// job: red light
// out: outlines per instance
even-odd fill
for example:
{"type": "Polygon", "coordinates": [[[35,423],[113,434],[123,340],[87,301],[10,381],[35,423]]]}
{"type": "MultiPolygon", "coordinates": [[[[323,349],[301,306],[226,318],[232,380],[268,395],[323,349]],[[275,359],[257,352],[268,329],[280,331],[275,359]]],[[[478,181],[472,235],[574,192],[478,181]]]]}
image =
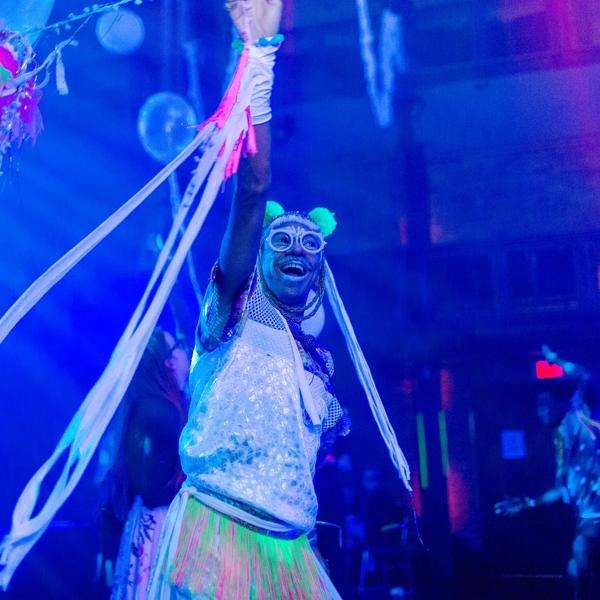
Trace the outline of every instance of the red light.
{"type": "Polygon", "coordinates": [[[559,378],[563,376],[564,372],[563,368],[558,365],[549,363],[548,361],[540,360],[536,362],[536,375],[537,379],[546,379],[559,378]]]}

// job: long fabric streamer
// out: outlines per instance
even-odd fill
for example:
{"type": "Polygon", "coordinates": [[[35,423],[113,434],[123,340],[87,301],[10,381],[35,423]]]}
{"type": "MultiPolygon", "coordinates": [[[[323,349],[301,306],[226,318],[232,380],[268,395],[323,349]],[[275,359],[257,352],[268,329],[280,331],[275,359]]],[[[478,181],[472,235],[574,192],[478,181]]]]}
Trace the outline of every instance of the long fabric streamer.
{"type": "Polygon", "coordinates": [[[386,445],[393,464],[396,468],[407,490],[412,491],[409,481],[410,477],[410,468],[403,453],[398,444],[394,430],[388,418],[370,370],[356,336],[351,322],[340,296],[331,270],[327,262],[325,262],[325,280],[327,296],[339,326],[343,334],[358,376],[365,392],[374,418],[386,445]]]}
{"type": "MultiPolygon", "coordinates": [[[[195,268],[192,254],[190,252],[186,258],[186,265],[189,279],[193,289],[199,311],[201,310],[203,301],[203,295],[195,268]]],[[[181,195],[176,173],[173,173],[168,177],[170,193],[170,200],[173,217],[174,219],[181,205],[181,195]]]]}
{"type": "Polygon", "coordinates": [[[100,225],[56,262],[34,282],[30,286],[17,300],[0,319],[0,344],[15,326],[48,291],[59,281],[82,259],[139,207],[155,189],[164,182],[170,174],[188,158],[207,137],[208,132],[202,130],[194,139],[172,162],[167,165],[152,179],[100,225]]]}
{"type": "Polygon", "coordinates": [[[0,587],[7,589],[16,568],[46,529],[54,516],[75,488],[92,457],[133,376],[191,245],[199,233],[225,179],[225,175],[236,170],[238,164],[232,164],[232,156],[239,158],[238,148],[251,131],[248,108],[253,85],[252,74],[246,66],[248,56],[244,53],[233,81],[219,110],[219,119],[207,121],[194,141],[149,183],[97,229],[61,259],[33,284],[0,321],[2,340],[26,312],[63,276],[122,221],[204,141],[205,151],[191,179],[145,292],[115,349],[108,365],[74,416],[50,458],[40,467],[25,487],[14,509],[11,531],[0,544],[0,587]],[[66,450],[68,455],[63,469],[44,504],[36,515],[32,516],[42,482],[66,450]],[[172,254],[181,226],[197,195],[203,187],[202,196],[172,254]]]}

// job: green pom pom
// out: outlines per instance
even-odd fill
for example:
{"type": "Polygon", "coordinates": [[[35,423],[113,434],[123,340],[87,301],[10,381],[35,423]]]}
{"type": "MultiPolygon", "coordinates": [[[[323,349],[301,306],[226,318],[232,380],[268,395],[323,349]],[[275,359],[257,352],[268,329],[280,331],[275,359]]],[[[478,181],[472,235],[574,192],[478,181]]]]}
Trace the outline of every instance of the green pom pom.
{"type": "Polygon", "coordinates": [[[278,203],[272,200],[268,200],[266,204],[266,208],[265,215],[263,223],[263,228],[267,227],[274,219],[284,214],[285,212],[284,208],[278,203]]]}
{"type": "Polygon", "coordinates": [[[308,214],[311,220],[315,222],[319,227],[324,237],[327,237],[333,233],[337,226],[337,222],[334,213],[328,209],[323,207],[318,207],[311,210],[308,214]]]}

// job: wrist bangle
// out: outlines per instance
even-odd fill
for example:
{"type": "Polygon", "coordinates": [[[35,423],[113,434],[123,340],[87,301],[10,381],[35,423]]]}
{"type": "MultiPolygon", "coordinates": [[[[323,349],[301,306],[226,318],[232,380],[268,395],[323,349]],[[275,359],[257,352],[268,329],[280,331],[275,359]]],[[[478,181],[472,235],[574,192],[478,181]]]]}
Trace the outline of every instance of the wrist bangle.
{"type": "MultiPolygon", "coordinates": [[[[283,42],[285,38],[284,34],[279,33],[271,37],[262,37],[250,45],[261,48],[272,46],[273,47],[279,47],[283,42]]],[[[246,45],[241,38],[236,38],[232,43],[232,48],[241,53],[246,45]]]]}
{"type": "Polygon", "coordinates": [[[285,37],[282,33],[278,33],[273,36],[269,37],[261,37],[254,45],[258,47],[275,46],[279,46],[284,42],[285,37]]]}

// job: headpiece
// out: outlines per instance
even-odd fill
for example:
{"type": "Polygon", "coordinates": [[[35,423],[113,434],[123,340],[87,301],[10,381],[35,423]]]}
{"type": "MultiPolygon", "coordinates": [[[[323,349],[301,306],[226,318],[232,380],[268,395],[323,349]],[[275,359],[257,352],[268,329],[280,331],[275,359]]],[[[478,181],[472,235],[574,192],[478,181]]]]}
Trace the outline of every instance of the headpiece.
{"type": "Polygon", "coordinates": [[[337,227],[337,223],[334,213],[328,209],[323,207],[318,207],[313,209],[307,213],[296,211],[287,211],[277,202],[270,200],[267,202],[263,226],[266,234],[268,229],[278,221],[285,219],[286,221],[299,222],[311,229],[315,229],[315,225],[325,238],[332,234],[337,227]]]}

